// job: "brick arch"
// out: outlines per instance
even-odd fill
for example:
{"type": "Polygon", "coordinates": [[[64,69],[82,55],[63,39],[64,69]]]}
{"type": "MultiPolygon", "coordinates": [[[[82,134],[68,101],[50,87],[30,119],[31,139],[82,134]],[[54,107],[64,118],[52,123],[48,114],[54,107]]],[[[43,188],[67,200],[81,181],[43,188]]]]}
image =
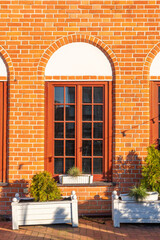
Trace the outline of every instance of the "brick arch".
{"type": "Polygon", "coordinates": [[[1,56],[6,66],[7,70],[7,77],[8,79],[6,80],[15,80],[15,73],[12,61],[9,55],[5,49],[0,45],[0,58],[1,56]]]}
{"type": "Polygon", "coordinates": [[[44,78],[45,68],[50,58],[53,54],[56,51],[61,47],[67,44],[75,42],[83,42],[91,44],[95,46],[101,50],[105,55],[108,59],[111,65],[113,73],[113,76],[118,75],[119,75],[119,66],[116,55],[114,53],[106,44],[99,39],[95,37],[83,35],[69,35],[71,36],[63,37],[59,39],[48,47],[43,54],[39,62],[38,67],[38,78],[40,78],[42,80],[44,78]]]}
{"type": "Polygon", "coordinates": [[[148,80],[150,80],[150,73],[149,75],[150,69],[152,62],[156,56],[160,51],[160,42],[158,43],[151,49],[146,58],[145,61],[143,69],[143,79],[148,80]]]}

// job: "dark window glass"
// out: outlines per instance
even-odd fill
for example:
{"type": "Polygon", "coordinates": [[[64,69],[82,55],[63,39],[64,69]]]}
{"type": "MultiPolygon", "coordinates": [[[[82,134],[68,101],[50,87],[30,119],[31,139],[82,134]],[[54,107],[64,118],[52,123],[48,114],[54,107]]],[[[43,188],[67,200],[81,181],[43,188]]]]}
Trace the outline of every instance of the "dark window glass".
{"type": "Polygon", "coordinates": [[[91,172],[91,158],[83,158],[82,161],[82,172],[88,174],[92,173],[91,172]]]}
{"type": "Polygon", "coordinates": [[[101,174],[102,172],[102,158],[94,158],[93,161],[93,173],[96,174],[101,174]]]}
{"type": "Polygon", "coordinates": [[[65,161],[65,168],[66,174],[70,168],[74,167],[75,163],[74,158],[66,158],[65,161]]]}
{"type": "Polygon", "coordinates": [[[103,138],[103,124],[101,123],[94,123],[94,138],[103,138]]]}
{"type": "Polygon", "coordinates": [[[160,87],[158,87],[158,100],[159,98],[158,102],[160,103],[160,87]]]}
{"type": "Polygon", "coordinates": [[[83,121],[91,121],[92,119],[92,106],[87,105],[83,105],[82,116],[83,121]]]}
{"type": "Polygon", "coordinates": [[[66,140],[66,156],[74,156],[75,154],[75,141],[73,140],[66,140]]]}
{"type": "Polygon", "coordinates": [[[63,149],[64,145],[64,141],[62,140],[55,140],[54,149],[55,154],[53,155],[58,156],[63,156],[64,154],[63,149]]]}
{"type": "Polygon", "coordinates": [[[54,161],[54,173],[57,174],[62,174],[63,172],[63,158],[55,158],[54,161]]]}
{"type": "Polygon", "coordinates": [[[95,105],[94,108],[94,120],[97,121],[102,121],[103,119],[103,106],[99,105],[95,105]]]}
{"type": "Polygon", "coordinates": [[[66,138],[75,138],[75,123],[66,123],[66,138]]]}
{"type": "Polygon", "coordinates": [[[64,136],[64,128],[63,123],[55,123],[55,129],[54,134],[55,132],[55,138],[63,138],[64,136]]]}
{"type": "Polygon", "coordinates": [[[73,105],[66,105],[66,120],[69,121],[74,121],[75,119],[75,106],[73,105]]]}
{"type": "Polygon", "coordinates": [[[64,106],[62,105],[55,105],[55,120],[59,121],[63,121],[64,119],[64,106]]]}
{"type": "Polygon", "coordinates": [[[93,143],[93,155],[96,156],[102,156],[102,141],[98,140],[94,140],[93,143]]]}
{"type": "Polygon", "coordinates": [[[160,103],[159,105],[159,121],[160,119],[160,103]]]}
{"type": "Polygon", "coordinates": [[[57,103],[64,103],[64,87],[55,87],[54,92],[54,102],[57,103]]]}
{"type": "Polygon", "coordinates": [[[159,139],[160,137],[160,121],[159,123],[159,139]]]}
{"type": "Polygon", "coordinates": [[[82,97],[83,99],[83,103],[92,103],[92,87],[83,87],[82,97]]]}
{"type": "Polygon", "coordinates": [[[66,99],[66,103],[75,103],[75,88],[73,87],[66,87],[66,91],[65,95],[66,99]]]}
{"type": "Polygon", "coordinates": [[[91,148],[92,150],[91,145],[91,141],[89,140],[83,140],[82,143],[82,155],[85,156],[91,156],[91,151],[92,153],[91,148]]]}
{"type": "Polygon", "coordinates": [[[82,126],[82,137],[85,138],[91,138],[92,136],[92,123],[83,123],[82,126]]]}
{"type": "Polygon", "coordinates": [[[94,87],[94,103],[103,103],[103,88],[101,87],[94,87]]]}

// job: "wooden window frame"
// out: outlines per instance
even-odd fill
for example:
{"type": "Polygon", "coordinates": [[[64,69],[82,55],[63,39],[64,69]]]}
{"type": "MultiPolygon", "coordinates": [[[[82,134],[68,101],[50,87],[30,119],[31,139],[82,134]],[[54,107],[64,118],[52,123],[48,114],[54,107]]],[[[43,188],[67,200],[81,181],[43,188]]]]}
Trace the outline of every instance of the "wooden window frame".
{"type": "Polygon", "coordinates": [[[155,144],[156,146],[160,145],[158,144],[159,134],[159,121],[158,114],[159,116],[158,109],[158,87],[160,87],[160,81],[151,81],[150,84],[150,144],[155,144]]]}
{"type": "Polygon", "coordinates": [[[6,156],[7,146],[6,142],[7,136],[7,82],[5,81],[1,81],[0,84],[0,182],[1,182],[5,183],[7,180],[7,171],[6,167],[7,165],[6,156]]]}
{"type": "MultiPolygon", "coordinates": [[[[81,91],[79,86],[94,86],[103,85],[105,90],[104,90],[106,94],[104,95],[105,97],[104,102],[105,106],[104,113],[104,120],[103,118],[104,126],[104,141],[103,154],[104,158],[103,165],[103,174],[101,174],[101,176],[97,174],[93,175],[94,177],[94,181],[108,181],[108,182],[112,181],[112,81],[72,81],[74,82],[59,81],[51,82],[49,81],[45,83],[45,156],[44,167],[45,169],[53,174],[53,165],[54,165],[52,141],[53,139],[53,131],[54,133],[53,124],[53,115],[52,117],[48,117],[52,112],[52,105],[53,101],[52,92],[52,86],[68,86],[76,85],[77,87],[77,92],[81,91]],[[52,131],[50,130],[53,129],[52,131]]],[[[76,160],[75,165],[81,169],[80,151],[80,148],[77,148],[76,155],[76,160]]],[[[77,100],[77,110],[76,115],[80,115],[81,108],[78,106],[78,102],[81,102],[77,100]]],[[[81,139],[81,135],[80,131],[76,131],[77,136],[76,139],[81,139]]],[[[77,129],[80,127],[81,121],[79,121],[78,124],[77,129]]],[[[52,176],[56,178],[59,175],[54,175],[52,176]]],[[[79,143],[76,144],[79,146],[79,143]]]]}

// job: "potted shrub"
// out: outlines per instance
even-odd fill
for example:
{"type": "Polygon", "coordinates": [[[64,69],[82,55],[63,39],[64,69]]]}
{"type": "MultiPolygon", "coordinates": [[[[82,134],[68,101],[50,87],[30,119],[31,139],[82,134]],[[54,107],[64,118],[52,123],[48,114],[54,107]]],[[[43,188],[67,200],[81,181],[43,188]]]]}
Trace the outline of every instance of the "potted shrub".
{"type": "Polygon", "coordinates": [[[59,182],[62,184],[89,184],[93,182],[93,176],[89,174],[82,174],[80,170],[78,168],[74,167],[73,167],[68,170],[67,174],[65,174],[59,175],[59,182]]]}
{"type": "Polygon", "coordinates": [[[113,192],[112,197],[112,216],[115,227],[120,227],[120,223],[160,223],[160,201],[158,201],[158,195],[160,192],[160,152],[153,145],[148,148],[148,154],[145,160],[145,164],[142,169],[142,174],[143,178],[139,187],[134,186],[128,194],[121,194],[119,199],[116,191],[113,192]]]}
{"type": "Polygon", "coordinates": [[[33,176],[30,188],[30,193],[31,197],[33,197],[32,201],[25,201],[29,199],[19,198],[19,194],[16,194],[13,199],[12,206],[12,229],[18,229],[20,225],[34,225],[45,224],[72,223],[72,227],[78,227],[78,208],[77,199],[74,190],[70,198],[64,199],[61,195],[60,190],[57,186],[56,182],[52,177],[50,173],[44,171],[33,176]]]}

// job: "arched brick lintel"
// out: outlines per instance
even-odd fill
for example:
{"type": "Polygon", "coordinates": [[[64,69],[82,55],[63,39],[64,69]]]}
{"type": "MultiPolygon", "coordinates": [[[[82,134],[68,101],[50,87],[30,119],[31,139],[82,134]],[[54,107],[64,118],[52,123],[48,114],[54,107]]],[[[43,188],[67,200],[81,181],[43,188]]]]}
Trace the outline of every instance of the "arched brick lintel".
{"type": "Polygon", "coordinates": [[[81,35],[71,35],[69,36],[63,37],[59,39],[48,47],[43,54],[39,62],[37,72],[38,70],[38,78],[41,78],[41,80],[44,78],[45,68],[47,64],[47,63],[54,52],[58,50],[61,47],[67,44],[75,42],[85,42],[93,45],[100,49],[105,55],[108,59],[111,65],[113,73],[113,77],[118,76],[120,71],[119,68],[119,66],[116,55],[114,53],[106,44],[99,39],[95,37],[91,36],[81,35]]]}
{"type": "Polygon", "coordinates": [[[7,78],[9,79],[6,79],[11,81],[12,79],[12,81],[15,80],[15,72],[12,61],[9,55],[5,49],[0,45],[0,58],[1,56],[6,66],[7,70],[7,78]]]}
{"type": "Polygon", "coordinates": [[[150,78],[150,69],[152,62],[156,56],[160,51],[160,42],[158,42],[150,51],[147,56],[145,60],[144,66],[143,69],[143,78],[144,80],[148,80],[149,82],[150,78]]]}

